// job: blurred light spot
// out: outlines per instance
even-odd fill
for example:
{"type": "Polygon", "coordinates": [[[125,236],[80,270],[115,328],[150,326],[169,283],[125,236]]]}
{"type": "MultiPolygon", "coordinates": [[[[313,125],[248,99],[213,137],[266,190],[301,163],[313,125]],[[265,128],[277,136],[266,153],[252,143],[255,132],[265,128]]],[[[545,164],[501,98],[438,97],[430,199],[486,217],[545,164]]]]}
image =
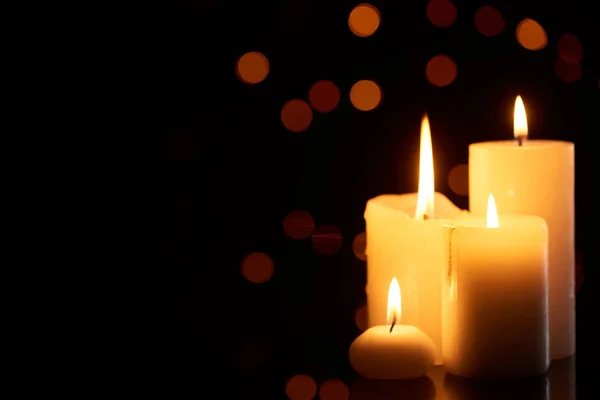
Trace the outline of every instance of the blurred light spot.
{"type": "Polygon", "coordinates": [[[332,81],[321,80],[312,85],[309,91],[309,101],[311,105],[316,111],[324,113],[330,112],[336,108],[340,99],[340,92],[337,86],[332,81]]]}
{"type": "Polygon", "coordinates": [[[582,73],[580,64],[576,63],[569,63],[559,58],[556,62],[555,66],[555,70],[559,78],[565,82],[570,83],[574,82],[580,79],[582,73]]]}
{"type": "Polygon", "coordinates": [[[577,38],[573,34],[567,33],[560,38],[558,42],[558,53],[560,58],[566,62],[571,63],[578,63],[582,61],[583,55],[583,48],[581,44],[577,38]]]}
{"type": "Polygon", "coordinates": [[[362,111],[370,111],[376,108],[380,104],[382,92],[379,86],[374,82],[370,80],[362,80],[355,83],[350,90],[350,99],[355,108],[362,111]]]}
{"type": "Polygon", "coordinates": [[[366,306],[362,305],[364,306],[359,307],[355,312],[354,320],[356,325],[359,330],[363,331],[367,329],[367,317],[366,306]]]}
{"type": "Polygon", "coordinates": [[[452,59],[445,55],[439,55],[432,58],[428,63],[426,67],[426,77],[431,84],[438,87],[446,86],[453,82],[457,74],[457,69],[456,65],[452,59]]]}
{"type": "Polygon", "coordinates": [[[359,259],[363,261],[367,260],[366,259],[365,251],[366,243],[366,233],[362,232],[355,237],[352,246],[354,255],[359,259]]]}
{"type": "Polygon", "coordinates": [[[346,384],[342,381],[338,379],[330,379],[321,384],[319,391],[319,400],[349,400],[350,392],[346,384]]]}
{"type": "Polygon", "coordinates": [[[373,34],[378,28],[381,20],[379,10],[372,5],[365,3],[356,6],[349,15],[348,24],[351,31],[356,35],[360,37],[367,37],[373,34]]]}
{"type": "Polygon", "coordinates": [[[305,131],[311,124],[313,116],[312,110],[308,104],[304,101],[299,99],[292,99],[283,106],[281,113],[281,120],[284,126],[289,130],[297,133],[305,131]]]}
{"type": "Polygon", "coordinates": [[[289,379],[286,385],[286,393],[288,397],[292,400],[312,400],[315,396],[317,392],[317,386],[313,378],[307,375],[296,375],[289,379]]]}
{"type": "Polygon", "coordinates": [[[576,293],[580,289],[584,281],[584,279],[583,258],[580,252],[576,250],[576,268],[575,272],[576,284],[576,293]]]}
{"type": "Polygon", "coordinates": [[[517,25],[516,35],[518,42],[525,48],[529,50],[539,50],[545,47],[547,43],[547,36],[545,31],[539,23],[531,19],[525,19],[517,25]]]}
{"type": "Polygon", "coordinates": [[[236,67],[236,72],[239,80],[248,84],[255,84],[264,80],[269,72],[269,63],[267,58],[261,52],[248,52],[241,56],[238,60],[236,67]]]}
{"type": "Polygon", "coordinates": [[[283,224],[285,234],[290,238],[298,240],[308,238],[314,232],[315,222],[311,215],[305,211],[299,210],[289,213],[285,218],[283,224]]]}
{"type": "Polygon", "coordinates": [[[243,276],[252,283],[263,283],[268,281],[274,273],[274,264],[271,258],[267,254],[256,252],[248,255],[242,260],[241,271],[243,276]]]}
{"type": "Polygon", "coordinates": [[[312,243],[313,247],[317,253],[325,255],[332,255],[336,253],[341,249],[342,243],[342,236],[338,227],[325,225],[317,227],[312,235],[312,243]]]}
{"type": "Polygon", "coordinates": [[[454,5],[448,0],[430,0],[427,6],[426,13],[429,20],[432,24],[438,27],[447,27],[451,25],[455,20],[457,15],[457,11],[454,5]]]}
{"type": "Polygon", "coordinates": [[[453,167],[449,173],[448,178],[448,182],[450,189],[458,195],[467,196],[469,191],[468,176],[468,165],[463,164],[453,167]]]}
{"type": "Polygon", "coordinates": [[[499,34],[504,28],[504,21],[501,14],[495,9],[491,7],[486,5],[479,8],[475,14],[475,26],[478,32],[486,36],[494,36],[499,34]]]}

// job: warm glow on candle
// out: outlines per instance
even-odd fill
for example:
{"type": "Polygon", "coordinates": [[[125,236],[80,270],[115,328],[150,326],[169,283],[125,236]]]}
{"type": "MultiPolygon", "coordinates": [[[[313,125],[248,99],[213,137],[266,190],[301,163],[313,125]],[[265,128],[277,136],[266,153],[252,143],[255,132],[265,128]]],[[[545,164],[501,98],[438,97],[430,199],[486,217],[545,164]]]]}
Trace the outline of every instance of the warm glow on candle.
{"type": "Polygon", "coordinates": [[[499,227],[499,223],[497,209],[496,205],[495,200],[492,194],[490,192],[488,199],[487,212],[487,216],[486,227],[489,228],[497,228],[499,227]]]}
{"type": "Polygon", "coordinates": [[[388,293],[387,313],[388,319],[388,324],[400,323],[401,313],[401,294],[398,280],[394,277],[391,282],[388,293]]]}
{"type": "Polygon", "coordinates": [[[528,129],[526,113],[523,101],[521,96],[517,96],[515,103],[514,112],[514,135],[515,139],[523,138],[521,140],[527,139],[528,135],[528,129]]]}
{"type": "Polygon", "coordinates": [[[422,121],[420,143],[420,152],[419,175],[418,194],[415,219],[421,220],[433,217],[434,211],[434,173],[431,135],[429,122],[426,115],[422,121]]]}

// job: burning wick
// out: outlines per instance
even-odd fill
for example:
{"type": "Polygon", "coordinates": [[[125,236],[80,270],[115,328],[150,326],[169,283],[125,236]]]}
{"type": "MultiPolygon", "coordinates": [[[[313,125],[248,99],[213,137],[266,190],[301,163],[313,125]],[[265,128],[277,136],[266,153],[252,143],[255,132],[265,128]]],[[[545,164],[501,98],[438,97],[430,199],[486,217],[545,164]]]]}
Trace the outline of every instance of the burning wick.
{"type": "Polygon", "coordinates": [[[397,321],[397,319],[395,315],[394,315],[391,325],[389,332],[390,333],[391,333],[397,321]]]}
{"type": "Polygon", "coordinates": [[[423,215],[423,220],[427,220],[430,218],[426,215],[423,215]]]}
{"type": "Polygon", "coordinates": [[[522,146],[524,141],[526,140],[527,136],[525,135],[521,135],[517,137],[518,145],[521,147],[522,146]]]}

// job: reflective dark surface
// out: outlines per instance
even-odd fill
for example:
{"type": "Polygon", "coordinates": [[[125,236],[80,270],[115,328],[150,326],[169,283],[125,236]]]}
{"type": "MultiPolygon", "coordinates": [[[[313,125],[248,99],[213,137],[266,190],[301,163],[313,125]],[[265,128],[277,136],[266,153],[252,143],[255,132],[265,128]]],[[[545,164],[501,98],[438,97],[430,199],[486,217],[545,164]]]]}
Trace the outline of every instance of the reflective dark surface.
{"type": "Polygon", "coordinates": [[[475,380],[457,377],[446,373],[441,367],[436,367],[425,377],[410,381],[378,381],[359,378],[350,386],[350,398],[356,400],[393,399],[428,400],[525,400],[572,400],[576,399],[575,380],[575,357],[558,361],[553,363],[547,374],[535,378],[507,381],[489,381],[475,380]]]}

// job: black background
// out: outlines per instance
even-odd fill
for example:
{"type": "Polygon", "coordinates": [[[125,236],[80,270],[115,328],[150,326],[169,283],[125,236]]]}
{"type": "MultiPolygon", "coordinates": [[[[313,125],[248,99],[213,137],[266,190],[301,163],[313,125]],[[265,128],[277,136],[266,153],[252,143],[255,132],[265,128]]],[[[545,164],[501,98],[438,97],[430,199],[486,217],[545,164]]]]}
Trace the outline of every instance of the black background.
{"type": "Polygon", "coordinates": [[[347,360],[348,345],[360,332],[354,322],[354,311],[364,303],[365,263],[354,256],[351,242],[364,228],[363,210],[368,199],[379,194],[416,192],[420,119],[426,111],[431,121],[437,189],[462,208],[468,208],[468,198],[453,193],[446,182],[451,167],[467,162],[470,142],[511,138],[514,97],[519,93],[525,100],[531,137],[574,141],[576,146],[576,246],[584,261],[585,282],[577,294],[578,389],[582,394],[590,368],[596,313],[594,295],[596,277],[592,228],[595,220],[591,204],[597,175],[587,152],[600,131],[598,121],[598,19],[594,3],[525,1],[455,2],[459,17],[449,28],[437,28],[426,19],[426,1],[372,1],[383,17],[378,31],[370,38],[358,38],[349,31],[346,18],[358,2],[291,0],[275,2],[187,0],[165,10],[158,22],[166,29],[165,75],[169,90],[165,98],[170,127],[167,143],[164,175],[168,200],[167,255],[155,293],[167,318],[157,326],[156,358],[159,375],[175,379],[173,386],[204,395],[285,398],[285,382],[295,374],[308,373],[318,384],[330,378],[341,378],[349,386],[356,377],[347,360]],[[281,106],[293,97],[306,100],[312,83],[322,79],[334,81],[342,93],[339,107],[327,114],[314,113],[311,127],[303,133],[288,132],[280,121],[281,106]],[[297,241],[285,236],[281,222],[290,211],[307,210],[319,225],[339,226],[343,240],[341,251],[331,256],[316,254],[309,239],[297,241]],[[571,84],[561,81],[554,70],[559,36],[568,32],[575,34],[584,46],[581,79],[571,84]],[[266,80],[254,86],[241,83],[234,72],[237,59],[247,51],[262,51],[270,61],[270,72],[266,80]],[[349,88],[359,79],[373,79],[381,86],[384,96],[380,107],[370,112],[357,111],[348,100],[349,88]],[[438,54],[449,54],[459,67],[456,80],[442,89],[428,83],[423,72],[428,59],[438,54]],[[249,283],[240,272],[241,259],[251,252],[264,252],[274,260],[275,274],[264,284],[249,283]],[[548,45],[542,51],[526,51],[515,39],[516,25],[526,17],[540,22],[548,36],[548,45]],[[473,21],[474,12],[485,3],[501,12],[506,25],[501,35],[487,38],[476,31],[473,21]]]}

